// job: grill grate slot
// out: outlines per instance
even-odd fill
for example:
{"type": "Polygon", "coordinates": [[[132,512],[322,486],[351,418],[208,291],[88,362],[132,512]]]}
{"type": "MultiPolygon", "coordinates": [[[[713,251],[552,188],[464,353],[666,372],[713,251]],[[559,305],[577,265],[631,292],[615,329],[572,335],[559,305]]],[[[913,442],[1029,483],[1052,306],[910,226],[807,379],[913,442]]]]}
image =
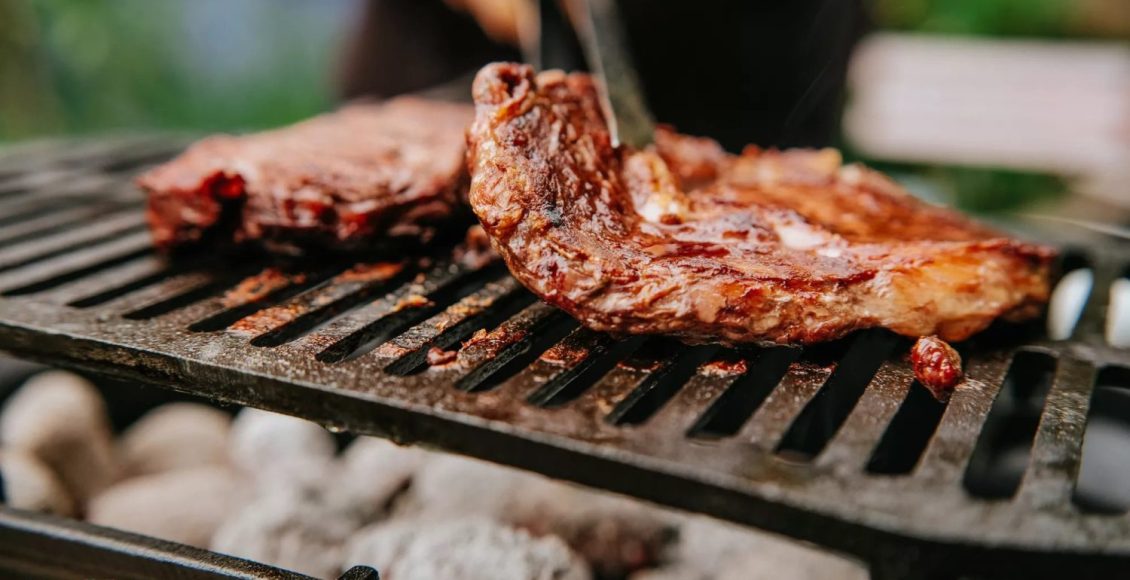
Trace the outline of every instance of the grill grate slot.
{"type": "Polygon", "coordinates": [[[57,233],[69,228],[85,226],[90,219],[107,214],[129,209],[136,213],[136,209],[126,204],[119,204],[107,203],[81,206],[61,211],[44,213],[4,226],[0,230],[0,248],[40,237],[57,233]]]}
{"type": "Polygon", "coordinates": [[[815,362],[806,351],[798,361],[791,366],[783,379],[740,430],[736,436],[739,441],[749,442],[759,448],[768,451],[774,450],[790,427],[827,380],[833,369],[831,362],[825,365],[815,362]]]}
{"type": "Polygon", "coordinates": [[[943,488],[959,485],[972,455],[986,419],[994,402],[999,387],[1004,381],[1012,360],[1011,351],[989,352],[965,362],[965,383],[969,388],[959,388],[954,391],[932,439],[928,445],[914,472],[915,479],[943,488]]]}
{"type": "Polygon", "coordinates": [[[44,171],[19,173],[0,178],[0,200],[26,193],[30,190],[41,189],[78,179],[90,171],[86,169],[69,169],[57,168],[44,171]]]}
{"type": "Polygon", "coordinates": [[[102,308],[117,313],[129,320],[144,320],[159,317],[168,317],[174,319],[169,324],[188,324],[204,317],[218,308],[219,295],[231,290],[247,277],[263,271],[264,267],[259,261],[244,255],[227,256],[230,263],[222,268],[212,267],[208,257],[196,257],[183,263],[186,272],[175,274],[154,284],[105,303],[102,308]]]}
{"type": "Polygon", "coordinates": [[[8,296],[16,296],[41,292],[147,255],[152,253],[148,232],[138,232],[123,237],[76,250],[39,261],[18,269],[14,269],[0,274],[0,288],[5,288],[1,295],[8,296]]]}
{"type": "Polygon", "coordinates": [[[340,267],[332,266],[308,273],[287,273],[275,268],[269,268],[257,275],[246,279],[220,297],[212,304],[206,306],[215,311],[189,324],[189,330],[195,332],[213,332],[227,329],[244,318],[290,299],[303,292],[322,284],[340,271],[340,267]]]}
{"type": "Polygon", "coordinates": [[[818,455],[848,417],[883,362],[893,351],[898,341],[892,334],[879,331],[867,331],[858,335],[819,391],[790,426],[777,447],[777,454],[794,459],[810,459],[818,455]]]}
{"type": "Polygon", "coordinates": [[[431,348],[446,349],[468,338],[477,330],[492,328],[533,303],[535,299],[512,279],[508,278],[498,282],[489,284],[481,290],[466,297],[445,311],[409,329],[399,336],[383,344],[374,351],[379,356],[395,358],[385,369],[389,373],[402,376],[418,372],[426,368],[426,355],[431,348]]]}
{"type": "Polygon", "coordinates": [[[1058,360],[1049,390],[1039,405],[1041,409],[1039,422],[1031,444],[1030,460],[1019,493],[1022,500],[1036,507],[1067,505],[1079,470],[1090,395],[1095,381],[1095,369],[1092,363],[1064,354],[1058,360]]]}
{"type": "Polygon", "coordinates": [[[52,298],[62,299],[69,306],[82,309],[98,306],[159,283],[188,270],[183,266],[170,266],[163,258],[148,255],[137,260],[126,263],[120,266],[101,271],[96,275],[84,277],[79,281],[53,293],[52,298]]]}
{"type": "Polygon", "coordinates": [[[561,340],[578,326],[575,320],[539,301],[499,327],[501,338],[489,340],[487,344],[473,344],[462,349],[458,355],[458,362],[474,368],[455,384],[458,389],[468,391],[484,391],[492,389],[525,368],[552,346],[561,340]]]}
{"type": "Polygon", "coordinates": [[[489,267],[475,271],[469,271],[457,265],[444,263],[429,272],[419,279],[391,293],[386,297],[340,317],[324,327],[308,335],[304,344],[298,344],[299,349],[316,351],[318,360],[331,363],[366,354],[411,327],[436,314],[473,293],[482,290],[485,284],[500,277],[502,272],[498,267],[489,267]]]}
{"type": "Polygon", "coordinates": [[[707,412],[709,408],[741,375],[741,366],[745,364],[745,360],[733,350],[727,350],[714,360],[701,367],[699,372],[692,376],[678,392],[642,426],[642,430],[654,433],[656,439],[669,439],[692,437],[695,443],[708,439],[695,432],[695,426],[707,412]]]}
{"type": "Polygon", "coordinates": [[[101,170],[110,173],[128,173],[132,175],[137,175],[149,169],[166,160],[181,149],[181,147],[161,147],[155,150],[150,146],[144,146],[126,155],[115,155],[109,156],[98,164],[101,170]]]}
{"type": "Polygon", "coordinates": [[[24,190],[0,199],[0,216],[20,216],[24,218],[34,215],[41,215],[55,211],[61,206],[73,207],[78,206],[85,206],[112,201],[138,200],[138,195],[128,184],[119,178],[99,173],[85,173],[62,185],[24,190]]]}
{"type": "Polygon", "coordinates": [[[373,265],[356,266],[322,284],[300,294],[290,301],[261,310],[234,323],[228,331],[241,335],[254,336],[250,343],[255,346],[268,347],[278,346],[303,334],[319,324],[354,306],[379,295],[405,281],[412,272],[404,263],[378,263],[373,265]]]}
{"type": "Polygon", "coordinates": [[[79,144],[57,145],[41,145],[51,152],[47,155],[36,151],[36,146],[0,158],[0,176],[9,171],[21,175],[35,176],[43,173],[104,171],[110,173],[122,172],[142,164],[162,160],[182,149],[188,143],[180,138],[145,136],[117,137],[111,142],[101,139],[79,144]]]}
{"type": "Polygon", "coordinates": [[[870,473],[887,475],[903,475],[911,473],[921,457],[941,420],[947,404],[939,401],[920,383],[913,381],[906,393],[905,398],[885,430],[866,466],[866,470],[870,473]]]}
{"type": "Polygon", "coordinates": [[[912,371],[906,361],[897,355],[883,363],[844,423],[817,458],[816,465],[841,470],[847,473],[857,473],[865,470],[886,432],[893,430],[891,423],[905,405],[908,392],[914,380],[912,371]]]}
{"type": "Polygon", "coordinates": [[[698,346],[687,348],[667,344],[667,350],[676,350],[677,354],[668,354],[669,358],[667,362],[649,374],[645,380],[635,387],[629,396],[619,402],[607,418],[609,422],[618,425],[631,425],[642,424],[671,399],[678,390],[696,373],[700,366],[708,361],[719,349],[715,346],[698,346]]]}
{"type": "Polygon", "coordinates": [[[790,366],[800,354],[801,349],[780,347],[759,349],[749,364],[750,368],[741,376],[730,384],[728,388],[700,418],[690,430],[689,435],[699,437],[723,437],[735,435],[756,410],[761,406],[784,377],[790,366]]]}
{"type": "Polygon", "coordinates": [[[83,248],[92,244],[105,243],[130,234],[139,232],[148,235],[144,230],[145,226],[143,218],[135,213],[126,213],[80,229],[64,232],[32,242],[27,242],[0,250],[0,272],[17,268],[83,248]]]}
{"type": "Polygon", "coordinates": [[[622,407],[623,401],[634,394],[638,396],[638,388],[646,382],[654,382],[653,373],[661,370],[672,363],[671,342],[661,339],[645,339],[633,353],[616,364],[566,404],[552,407],[552,411],[575,416],[590,430],[604,429],[616,425],[614,412],[622,407]]]}
{"type": "Polygon", "coordinates": [[[1130,486],[1125,485],[1130,479],[1130,369],[1123,367],[1108,367],[1099,372],[1089,408],[1080,472],[1072,496],[1072,501],[1082,512],[1107,515],[1125,514],[1130,508],[1130,486]]]}
{"type": "MultiPolygon", "coordinates": [[[[51,218],[57,210],[56,204],[42,202],[33,198],[30,203],[26,202],[13,207],[9,204],[0,203],[0,228],[6,229],[13,226],[17,226],[28,221],[40,219],[51,218]]],[[[96,200],[68,200],[68,204],[75,209],[94,210],[98,208],[103,204],[102,199],[96,200]]]]}
{"type": "Polygon", "coordinates": [[[157,285],[136,294],[128,295],[129,303],[122,315],[126,320],[145,320],[163,316],[200,302],[229,288],[239,279],[239,275],[222,276],[218,278],[209,273],[196,272],[172,277],[162,281],[157,285]],[[143,306],[133,307],[139,303],[143,306]]]}
{"type": "Polygon", "coordinates": [[[1004,499],[1012,497],[1019,488],[1024,472],[1027,468],[1037,427],[1056,367],[1056,360],[1043,352],[1022,351],[1016,354],[989,413],[966,471],[963,483],[967,491],[975,497],[987,499],[1004,499]]]}
{"type": "Polygon", "coordinates": [[[566,360],[564,365],[553,365],[544,384],[528,396],[528,403],[544,407],[556,407],[573,401],[609,372],[619,363],[638,349],[643,343],[645,339],[637,337],[614,342],[605,335],[586,330],[582,330],[568,338],[569,344],[566,349],[575,348],[586,352],[584,357],[575,361],[566,360]]]}

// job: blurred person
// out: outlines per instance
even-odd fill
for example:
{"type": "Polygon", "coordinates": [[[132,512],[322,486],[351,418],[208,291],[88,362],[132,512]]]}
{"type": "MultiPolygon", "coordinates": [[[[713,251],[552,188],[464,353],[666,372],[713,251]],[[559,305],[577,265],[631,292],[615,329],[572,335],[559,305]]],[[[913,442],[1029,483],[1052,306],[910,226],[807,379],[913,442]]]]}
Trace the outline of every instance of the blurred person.
{"type": "MultiPolygon", "coordinates": [[[[649,105],[658,121],[674,125],[681,132],[712,137],[732,151],[751,143],[766,147],[826,146],[836,138],[844,93],[845,75],[850,51],[867,26],[862,0],[798,0],[791,2],[736,0],[619,0],[625,32],[649,105]]],[[[520,60],[521,30],[536,16],[534,0],[369,0],[347,51],[341,86],[343,97],[375,96],[385,97],[461,80],[469,95],[469,81],[475,70],[491,61],[520,60]]]]}

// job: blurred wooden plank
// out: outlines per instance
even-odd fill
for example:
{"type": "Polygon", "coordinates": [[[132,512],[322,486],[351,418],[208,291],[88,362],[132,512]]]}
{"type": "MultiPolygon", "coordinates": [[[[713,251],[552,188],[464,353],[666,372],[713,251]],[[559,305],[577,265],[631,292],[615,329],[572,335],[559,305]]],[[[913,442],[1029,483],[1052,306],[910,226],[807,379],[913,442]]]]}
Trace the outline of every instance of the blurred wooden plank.
{"type": "Polygon", "coordinates": [[[1102,175],[1130,163],[1130,47],[1115,43],[1091,43],[981,40],[886,33],[874,35],[862,43],[853,60],[849,83],[853,100],[845,115],[845,130],[851,143],[867,156],[885,159],[946,164],[1003,167],[1073,175],[1102,175]]]}

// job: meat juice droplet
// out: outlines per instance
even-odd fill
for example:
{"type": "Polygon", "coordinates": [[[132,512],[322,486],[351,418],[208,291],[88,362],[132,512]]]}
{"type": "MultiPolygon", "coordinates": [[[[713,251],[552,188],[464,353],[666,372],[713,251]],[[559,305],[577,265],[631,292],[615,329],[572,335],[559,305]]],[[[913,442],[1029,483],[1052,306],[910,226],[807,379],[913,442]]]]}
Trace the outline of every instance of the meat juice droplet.
{"type": "Polygon", "coordinates": [[[963,378],[962,361],[958,352],[949,344],[935,336],[920,337],[909,353],[916,380],[924,386],[939,400],[944,402],[948,400],[954,388],[963,378]]]}

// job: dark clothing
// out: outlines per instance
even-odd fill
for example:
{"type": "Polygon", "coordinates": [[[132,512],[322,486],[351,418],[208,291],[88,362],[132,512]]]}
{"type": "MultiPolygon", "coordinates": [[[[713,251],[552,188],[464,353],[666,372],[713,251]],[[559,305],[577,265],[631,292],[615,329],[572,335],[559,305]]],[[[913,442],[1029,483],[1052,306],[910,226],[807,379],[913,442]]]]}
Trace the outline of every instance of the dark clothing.
{"type": "Polygon", "coordinates": [[[620,3],[636,62],[651,109],[658,120],[674,125],[682,133],[711,136],[733,151],[751,142],[763,146],[820,146],[830,144],[838,130],[848,56],[863,27],[863,10],[859,0],[813,0],[767,1],[743,0],[625,0],[620,3]]]}
{"type": "MultiPolygon", "coordinates": [[[[451,10],[440,0],[369,0],[354,37],[346,52],[341,87],[342,97],[349,98],[372,96],[384,98],[410,92],[416,92],[468,76],[486,63],[497,61],[516,61],[522,59],[517,49],[496,43],[487,38],[473,18],[468,15],[451,10]]],[[[468,81],[466,99],[470,100],[468,81]]]]}

